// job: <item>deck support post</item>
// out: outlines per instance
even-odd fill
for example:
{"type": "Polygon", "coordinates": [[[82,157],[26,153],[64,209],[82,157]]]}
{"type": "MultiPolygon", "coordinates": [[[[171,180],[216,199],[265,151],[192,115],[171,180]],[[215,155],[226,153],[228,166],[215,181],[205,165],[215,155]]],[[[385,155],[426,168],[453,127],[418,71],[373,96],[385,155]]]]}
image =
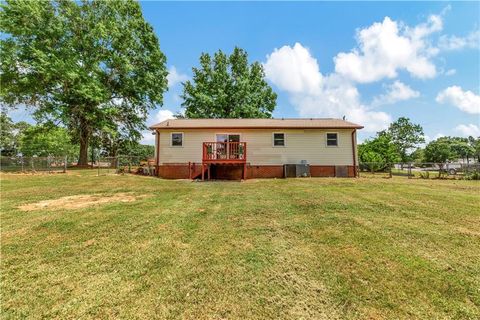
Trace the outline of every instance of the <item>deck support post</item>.
{"type": "Polygon", "coordinates": [[[211,172],[210,174],[211,168],[211,164],[209,164],[207,165],[208,171],[207,176],[207,180],[210,180],[211,178],[211,172]]]}
{"type": "Polygon", "coordinates": [[[204,171],[205,165],[202,161],[202,168],[201,172],[202,170],[202,176],[201,174],[202,178],[202,181],[204,181],[204,171]]]}
{"type": "Polygon", "coordinates": [[[246,175],[247,166],[246,163],[244,163],[243,168],[243,180],[246,180],[247,173],[246,175]]]}

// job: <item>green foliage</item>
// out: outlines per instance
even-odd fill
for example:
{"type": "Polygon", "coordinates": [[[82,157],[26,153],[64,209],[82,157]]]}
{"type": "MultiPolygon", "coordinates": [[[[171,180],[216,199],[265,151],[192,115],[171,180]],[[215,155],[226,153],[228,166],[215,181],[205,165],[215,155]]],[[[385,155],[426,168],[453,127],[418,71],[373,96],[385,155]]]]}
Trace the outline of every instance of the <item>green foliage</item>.
{"type": "Polygon", "coordinates": [[[475,170],[474,171],[466,173],[463,178],[465,180],[480,180],[480,170],[475,170]]]}
{"type": "Polygon", "coordinates": [[[425,142],[423,128],[419,124],[415,124],[411,123],[409,118],[401,117],[396,121],[390,124],[389,128],[385,131],[381,132],[387,134],[391,137],[392,142],[397,149],[399,155],[402,162],[408,162],[411,160],[408,153],[411,149],[415,148],[419,144],[425,142]]]}
{"type": "Polygon", "coordinates": [[[61,127],[44,126],[39,125],[37,126],[31,126],[24,131],[20,140],[20,147],[19,151],[25,156],[38,156],[42,157],[51,156],[69,156],[74,157],[78,156],[78,146],[71,143],[71,138],[66,129],[61,127]]]}
{"type": "Polygon", "coordinates": [[[448,137],[443,137],[429,143],[426,147],[424,153],[426,162],[440,163],[444,163],[448,160],[452,160],[455,156],[451,149],[451,145],[450,141],[448,137]]]}
{"type": "Polygon", "coordinates": [[[185,107],[185,117],[190,118],[270,118],[275,107],[277,96],[272,89],[264,79],[265,75],[262,65],[258,62],[248,64],[248,55],[244,50],[236,47],[230,57],[220,50],[212,56],[204,52],[200,57],[200,67],[193,69],[193,80],[185,82],[182,96],[183,100],[182,106],[185,107]]]}
{"type": "Polygon", "coordinates": [[[119,151],[119,155],[125,155],[137,157],[141,158],[142,160],[146,160],[152,158],[154,158],[155,147],[152,145],[145,145],[137,143],[130,143],[123,145],[121,149],[119,151]]]}
{"type": "Polygon", "coordinates": [[[0,148],[2,156],[14,156],[19,153],[20,139],[24,131],[31,126],[27,123],[22,121],[15,124],[8,115],[4,112],[0,112],[0,148]]]}
{"type": "MultiPolygon", "coordinates": [[[[365,141],[366,142],[359,146],[359,157],[361,162],[375,162],[373,161],[367,161],[376,159],[378,163],[392,164],[398,162],[408,162],[412,160],[412,155],[409,154],[409,151],[420,143],[424,142],[423,131],[422,127],[416,124],[412,124],[408,118],[402,117],[390,125],[388,129],[383,131],[378,132],[374,139],[365,141]],[[378,161],[381,157],[382,161],[378,161]]],[[[418,158],[419,154],[414,155],[418,158]]]]}
{"type": "Polygon", "coordinates": [[[421,179],[429,179],[430,177],[430,172],[428,171],[424,171],[420,172],[420,175],[419,175],[421,179]]]}
{"type": "Polygon", "coordinates": [[[417,148],[410,156],[410,161],[414,162],[415,166],[421,166],[422,164],[422,163],[426,162],[425,159],[425,150],[422,148],[417,148]]]}
{"type": "Polygon", "coordinates": [[[383,159],[382,155],[372,150],[367,150],[363,152],[362,153],[361,160],[366,168],[370,171],[373,172],[382,170],[386,167],[386,163],[384,157],[383,159]]]}
{"type": "Polygon", "coordinates": [[[154,158],[154,153],[155,147],[150,145],[143,145],[138,142],[127,137],[119,134],[116,132],[113,131],[109,132],[103,132],[101,136],[96,136],[94,140],[95,149],[100,150],[100,156],[113,157],[123,155],[134,156],[139,157],[143,159],[154,158]]]}
{"type": "Polygon", "coordinates": [[[383,170],[386,165],[395,163],[399,161],[400,157],[396,147],[391,139],[390,135],[383,133],[379,133],[374,139],[370,140],[366,140],[363,144],[359,145],[358,151],[359,155],[360,162],[376,162],[383,170]]]}
{"type": "Polygon", "coordinates": [[[469,159],[477,156],[477,144],[479,139],[475,139],[472,137],[468,138],[454,137],[443,137],[431,142],[426,146],[425,151],[425,155],[424,157],[426,162],[430,162],[441,163],[449,161],[455,161],[459,159],[469,159]]]}
{"type": "Polygon", "coordinates": [[[57,120],[64,124],[80,144],[80,164],[87,164],[87,147],[92,136],[100,131],[111,130],[125,133],[138,141],[148,110],[163,102],[162,95],[167,87],[166,58],[160,50],[158,40],[151,26],[144,20],[139,3],[132,0],[114,1],[9,1],[1,3],[0,28],[3,35],[0,41],[2,54],[0,66],[2,87],[0,93],[1,102],[12,107],[22,103],[34,107],[34,117],[39,121],[57,120]]]}
{"type": "Polygon", "coordinates": [[[11,155],[15,154],[15,139],[14,124],[7,114],[1,111],[0,116],[0,149],[2,155],[11,155]]]}
{"type": "Polygon", "coordinates": [[[480,137],[475,138],[471,136],[469,136],[468,139],[469,144],[472,148],[473,150],[473,154],[472,156],[476,158],[479,163],[480,161],[480,137]]]}
{"type": "Polygon", "coordinates": [[[451,149],[452,153],[454,154],[456,158],[460,158],[464,159],[473,157],[475,153],[475,149],[471,144],[470,146],[469,140],[466,138],[454,137],[446,137],[450,139],[451,149]]]}

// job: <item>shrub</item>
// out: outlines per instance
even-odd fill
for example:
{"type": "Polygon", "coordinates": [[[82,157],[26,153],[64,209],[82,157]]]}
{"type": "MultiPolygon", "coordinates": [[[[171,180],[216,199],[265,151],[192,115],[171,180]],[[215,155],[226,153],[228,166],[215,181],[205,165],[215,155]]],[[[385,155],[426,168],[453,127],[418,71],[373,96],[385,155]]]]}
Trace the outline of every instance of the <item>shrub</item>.
{"type": "Polygon", "coordinates": [[[475,170],[471,172],[466,174],[463,178],[465,180],[480,180],[480,172],[479,170],[475,170]]]}
{"type": "Polygon", "coordinates": [[[428,171],[422,171],[424,172],[420,172],[420,178],[423,179],[429,179],[430,177],[430,172],[428,171]]]}

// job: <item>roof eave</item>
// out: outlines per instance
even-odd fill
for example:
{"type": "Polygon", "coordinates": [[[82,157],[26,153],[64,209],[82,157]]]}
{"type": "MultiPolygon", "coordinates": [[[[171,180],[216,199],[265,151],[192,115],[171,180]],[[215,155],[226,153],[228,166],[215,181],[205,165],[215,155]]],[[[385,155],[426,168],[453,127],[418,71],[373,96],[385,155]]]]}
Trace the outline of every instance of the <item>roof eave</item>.
{"type": "Polygon", "coordinates": [[[365,127],[363,126],[321,126],[298,126],[294,127],[278,126],[207,126],[189,127],[173,126],[171,127],[154,125],[148,128],[151,130],[166,129],[176,129],[174,130],[183,129],[181,130],[189,129],[193,130],[204,129],[362,129],[365,127]]]}

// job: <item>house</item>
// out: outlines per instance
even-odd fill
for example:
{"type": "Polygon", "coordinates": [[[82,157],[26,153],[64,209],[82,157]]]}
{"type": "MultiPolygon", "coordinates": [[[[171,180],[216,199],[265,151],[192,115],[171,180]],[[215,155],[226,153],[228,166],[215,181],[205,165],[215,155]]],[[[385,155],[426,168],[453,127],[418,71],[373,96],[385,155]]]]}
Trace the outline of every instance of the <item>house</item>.
{"type": "Polygon", "coordinates": [[[344,120],[327,118],[321,119],[176,119],[166,120],[150,127],[156,136],[155,143],[155,162],[156,172],[159,177],[175,179],[221,179],[280,178],[294,175],[299,170],[305,175],[316,177],[356,177],[358,169],[356,131],[364,127],[344,120]]]}

